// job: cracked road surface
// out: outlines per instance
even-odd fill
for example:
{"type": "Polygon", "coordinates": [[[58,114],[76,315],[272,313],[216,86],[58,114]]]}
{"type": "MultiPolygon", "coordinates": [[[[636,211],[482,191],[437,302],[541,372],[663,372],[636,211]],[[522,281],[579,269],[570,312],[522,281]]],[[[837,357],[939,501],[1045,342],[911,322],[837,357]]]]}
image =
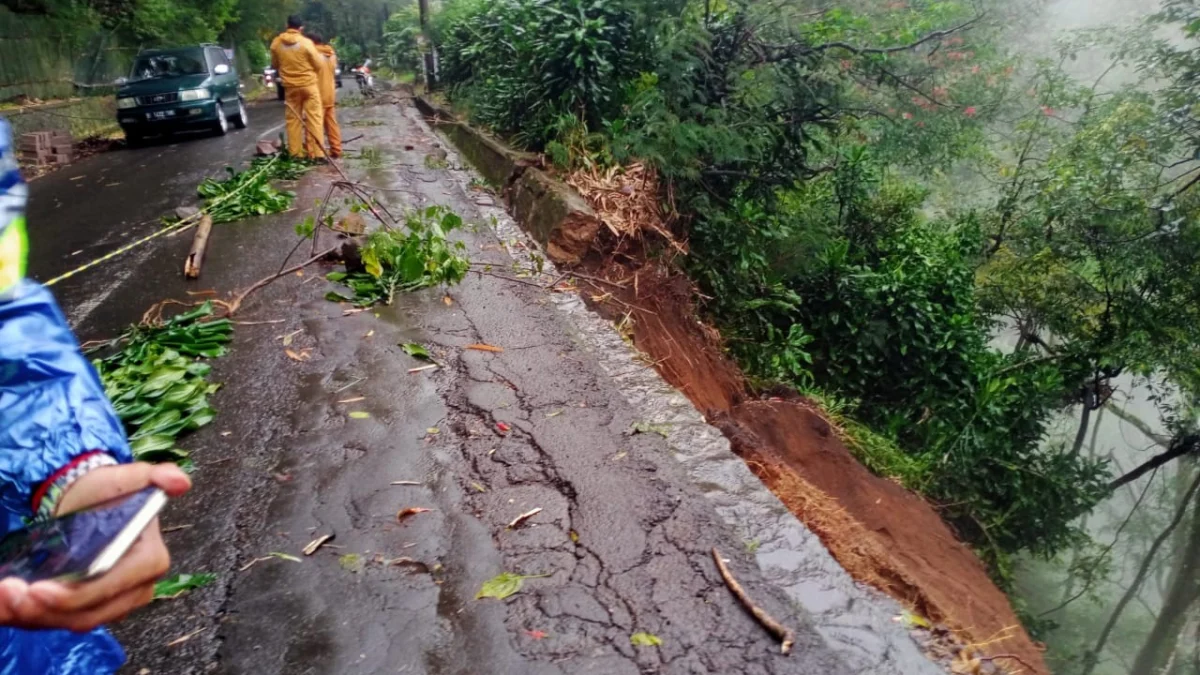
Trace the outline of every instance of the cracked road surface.
{"type": "MultiPolygon", "coordinates": [[[[330,673],[551,674],[722,673],[849,673],[804,612],[764,578],[738,535],[724,523],[657,434],[631,432],[640,412],[625,399],[541,288],[474,272],[459,286],[397,297],[395,305],[344,316],[345,307],[325,300],[324,268],[314,266],[252,295],[240,312],[232,353],[213,362],[218,419],[183,443],[194,453],[196,489],[169,507],[164,519],[175,572],[214,572],[217,583],[176,600],[159,602],[115,628],[130,654],[129,673],[325,674],[330,673]],[[716,545],[752,597],[798,634],[791,656],[744,611],[721,581],[709,555],[716,545]],[[483,582],[505,571],[537,576],[506,601],[474,599],[483,582]],[[397,345],[409,342],[427,344],[441,368],[410,373],[420,365],[397,345]],[[659,647],[634,647],[629,639],[637,631],[660,637],[659,647]],[[300,555],[306,544],[325,533],[336,537],[312,556],[300,555]],[[300,363],[284,354],[283,335],[292,335],[290,349],[310,356],[300,363]],[[543,510],[513,530],[507,526],[515,517],[537,507],[543,510]],[[409,506],[431,509],[398,521],[396,512],[409,506]],[[477,342],[504,348],[498,353],[464,348],[477,342]],[[300,557],[300,563],[268,555],[273,551],[300,557]]],[[[96,156],[31,184],[32,273],[43,280],[150,230],[159,216],[189,200],[199,179],[248,158],[254,140],[283,115],[274,103],[255,109],[255,128],[227,136],[96,156]]],[[[295,240],[293,229],[335,176],[320,168],[300,182],[295,211],[216,227],[201,280],[188,286],[178,274],[191,237],[161,238],[115,262],[54,287],[82,340],[111,336],[163,298],[187,299],[187,290],[216,289],[223,295],[275,271],[295,240]]],[[[344,108],[346,135],[365,134],[347,152],[374,145],[382,152],[382,166],[349,158],[343,164],[353,178],[375,185],[389,210],[442,203],[477,225],[461,235],[470,257],[507,273],[514,260],[478,208],[492,199],[466,185],[461,172],[427,168],[422,159],[440,143],[406,104],[344,108]]]]}

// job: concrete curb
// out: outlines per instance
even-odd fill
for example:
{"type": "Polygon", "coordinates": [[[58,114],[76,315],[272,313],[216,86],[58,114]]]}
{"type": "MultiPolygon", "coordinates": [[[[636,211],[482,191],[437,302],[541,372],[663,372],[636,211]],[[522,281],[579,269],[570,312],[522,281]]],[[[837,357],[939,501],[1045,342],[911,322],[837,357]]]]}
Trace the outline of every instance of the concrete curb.
{"type": "Polygon", "coordinates": [[[433,128],[445,134],[463,156],[489,183],[498,188],[513,216],[546,251],[549,258],[556,263],[576,264],[586,255],[602,224],[596,213],[576,191],[535,166],[538,159],[536,155],[511,149],[489,135],[460,121],[453,111],[419,96],[413,99],[417,108],[433,128]]]}

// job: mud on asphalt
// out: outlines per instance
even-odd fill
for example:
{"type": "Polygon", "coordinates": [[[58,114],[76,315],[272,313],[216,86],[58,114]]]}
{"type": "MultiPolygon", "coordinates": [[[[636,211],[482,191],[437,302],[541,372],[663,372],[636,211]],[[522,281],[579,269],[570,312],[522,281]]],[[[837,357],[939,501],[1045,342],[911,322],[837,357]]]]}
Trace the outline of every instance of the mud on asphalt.
{"type": "MultiPolygon", "coordinates": [[[[851,673],[802,609],[761,573],[742,538],[723,519],[656,433],[633,433],[645,414],[626,399],[546,291],[494,276],[471,274],[462,285],[399,297],[394,306],[343,316],[344,307],[324,300],[326,268],[313,267],[253,295],[242,310],[232,353],[215,363],[217,421],[190,439],[197,467],[195,492],[172,506],[165,519],[176,572],[215,572],[220,581],[177,600],[159,602],[117,628],[130,653],[129,673],[597,673],[851,673]],[[790,656],[735,602],[709,557],[716,545],[752,598],[798,633],[790,656]],[[474,599],[483,582],[504,571],[530,575],[522,591],[504,601],[474,599]],[[442,369],[409,373],[418,364],[398,347],[405,341],[427,344],[442,369]],[[325,533],[337,536],[310,558],[299,553],[306,544],[325,533]],[[662,646],[634,647],[629,640],[635,631],[657,635],[662,646]],[[543,510],[514,530],[507,527],[515,516],[537,507],[543,510]],[[409,506],[431,509],[397,522],[396,512],[409,506]],[[280,339],[287,334],[302,362],[288,357],[280,339]],[[501,347],[500,353],[464,349],[477,342],[501,347]]],[[[379,147],[383,164],[347,159],[350,176],[375,186],[388,209],[444,203],[478,226],[462,235],[471,259],[491,262],[500,274],[514,262],[478,210],[492,199],[466,186],[462,172],[428,168],[423,158],[441,143],[406,105],[345,108],[344,119],[385,122],[363,126],[361,146],[379,147]]],[[[274,271],[296,237],[292,231],[333,178],[326,168],[300,185],[297,211],[217,230],[201,287],[230,292],[274,271]]],[[[121,304],[184,294],[188,287],[166,275],[165,262],[152,278],[134,275],[141,292],[121,304]]],[[[134,314],[133,308],[102,306],[96,316],[134,314]]],[[[159,252],[176,268],[178,241],[159,252]]]]}

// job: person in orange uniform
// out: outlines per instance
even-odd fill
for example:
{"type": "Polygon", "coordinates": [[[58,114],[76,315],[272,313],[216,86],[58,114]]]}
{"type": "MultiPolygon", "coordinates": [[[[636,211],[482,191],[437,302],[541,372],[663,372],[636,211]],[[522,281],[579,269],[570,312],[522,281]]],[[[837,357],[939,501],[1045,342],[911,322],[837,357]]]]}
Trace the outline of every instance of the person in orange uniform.
{"type": "Polygon", "coordinates": [[[287,18],[287,30],[275,38],[270,47],[272,65],[279,75],[285,92],[287,140],[289,154],[295,157],[307,156],[314,159],[325,158],[322,122],[324,113],[318,86],[318,77],[324,58],[317,52],[314,44],[302,34],[303,21],[297,14],[287,18]],[[307,139],[303,142],[306,131],[307,139]]]}
{"type": "Polygon", "coordinates": [[[337,58],[334,48],[329,44],[318,34],[310,34],[309,37],[314,43],[323,60],[322,66],[318,73],[318,86],[323,108],[323,122],[324,132],[329,145],[329,158],[339,158],[342,154],[341,134],[335,111],[335,73],[337,66],[337,58]]]}

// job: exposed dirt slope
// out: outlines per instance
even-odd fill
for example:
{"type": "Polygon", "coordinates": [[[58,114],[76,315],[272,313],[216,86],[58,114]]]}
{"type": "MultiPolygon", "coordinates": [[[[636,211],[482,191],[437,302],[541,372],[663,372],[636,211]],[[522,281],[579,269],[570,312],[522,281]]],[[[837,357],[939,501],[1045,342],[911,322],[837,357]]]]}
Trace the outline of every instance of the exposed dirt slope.
{"type": "Polygon", "coordinates": [[[963,643],[975,645],[1008,673],[1048,673],[1040,649],[1022,628],[1005,595],[992,583],[977,556],[957,539],[932,506],[893,482],[876,476],[856,461],[829,424],[807,402],[800,398],[760,400],[751,393],[740,370],[724,356],[718,333],[696,317],[690,281],[636,255],[617,255],[588,263],[590,274],[617,283],[595,283],[590,295],[597,309],[626,324],[637,348],[646,354],[666,380],[686,394],[726,435],[755,473],[819,536],[838,561],[859,580],[883,590],[928,619],[953,631],[963,643]]]}

